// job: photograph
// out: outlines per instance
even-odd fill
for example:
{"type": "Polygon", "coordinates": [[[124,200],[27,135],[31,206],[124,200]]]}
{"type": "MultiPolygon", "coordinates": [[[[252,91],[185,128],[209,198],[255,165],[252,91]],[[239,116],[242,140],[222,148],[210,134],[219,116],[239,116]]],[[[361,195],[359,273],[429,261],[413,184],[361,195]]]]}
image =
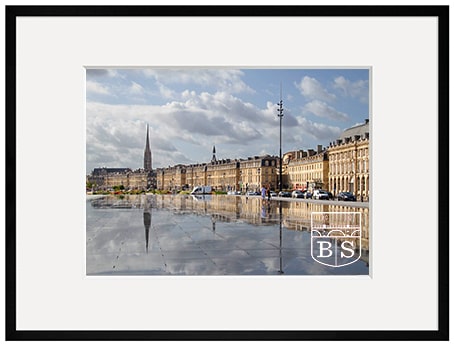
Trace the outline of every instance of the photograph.
{"type": "Polygon", "coordinates": [[[370,68],[259,68],[181,68],[86,69],[86,255],[87,275],[369,275],[369,198],[371,122],[370,105],[370,68]]]}
{"type": "Polygon", "coordinates": [[[5,6],[5,197],[5,340],[10,341],[312,341],[432,341],[449,339],[449,192],[449,89],[449,5],[418,6],[285,6],[277,5],[141,6],[5,6]]]}

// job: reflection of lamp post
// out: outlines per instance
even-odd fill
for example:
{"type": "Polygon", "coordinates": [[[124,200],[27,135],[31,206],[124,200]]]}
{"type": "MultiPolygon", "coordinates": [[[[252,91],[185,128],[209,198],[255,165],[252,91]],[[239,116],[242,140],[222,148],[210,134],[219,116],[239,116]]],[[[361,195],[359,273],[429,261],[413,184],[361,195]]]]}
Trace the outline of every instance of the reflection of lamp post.
{"type": "Polygon", "coordinates": [[[282,85],[281,88],[281,99],[279,103],[277,105],[279,106],[278,111],[278,115],[280,122],[280,143],[279,158],[280,162],[279,167],[279,192],[283,191],[282,190],[282,124],[283,110],[282,91],[282,85]]]}
{"type": "Polygon", "coordinates": [[[282,214],[282,201],[279,201],[279,216],[280,240],[279,251],[280,263],[280,267],[278,272],[279,274],[283,274],[284,273],[283,268],[282,248],[282,225],[283,221],[282,214]]]}

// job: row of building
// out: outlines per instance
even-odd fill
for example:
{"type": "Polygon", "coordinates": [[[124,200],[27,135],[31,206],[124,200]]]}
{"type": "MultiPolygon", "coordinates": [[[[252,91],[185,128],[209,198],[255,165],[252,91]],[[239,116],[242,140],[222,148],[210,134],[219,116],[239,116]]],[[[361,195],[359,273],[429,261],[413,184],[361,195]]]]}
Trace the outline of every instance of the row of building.
{"type": "Polygon", "coordinates": [[[185,165],[181,164],[153,170],[151,166],[151,152],[149,148],[148,126],[144,161],[144,168],[134,171],[123,168],[95,168],[87,178],[90,183],[101,189],[107,189],[121,185],[127,189],[146,189],[153,188],[172,191],[189,190],[196,186],[207,185],[218,191],[258,191],[262,185],[268,186],[273,190],[314,189],[321,188],[331,192],[334,196],[343,191],[351,192],[360,200],[369,201],[369,122],[367,118],[364,123],[345,130],[337,140],[330,143],[328,147],[319,146],[315,149],[289,151],[283,155],[282,166],[282,187],[280,187],[279,167],[280,161],[279,157],[267,155],[249,157],[245,159],[217,159],[214,146],[212,160],[206,163],[185,165]]]}

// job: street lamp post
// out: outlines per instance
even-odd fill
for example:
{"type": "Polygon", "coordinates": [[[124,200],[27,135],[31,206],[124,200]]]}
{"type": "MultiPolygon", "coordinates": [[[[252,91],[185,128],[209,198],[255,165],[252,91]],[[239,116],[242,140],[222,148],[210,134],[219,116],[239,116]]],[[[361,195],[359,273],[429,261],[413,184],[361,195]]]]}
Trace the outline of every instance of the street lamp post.
{"type": "Polygon", "coordinates": [[[279,192],[283,191],[282,190],[282,119],[284,115],[283,112],[282,90],[282,86],[281,88],[281,97],[280,101],[277,105],[279,106],[277,116],[279,117],[280,123],[280,141],[279,160],[280,160],[279,167],[279,192]]]}

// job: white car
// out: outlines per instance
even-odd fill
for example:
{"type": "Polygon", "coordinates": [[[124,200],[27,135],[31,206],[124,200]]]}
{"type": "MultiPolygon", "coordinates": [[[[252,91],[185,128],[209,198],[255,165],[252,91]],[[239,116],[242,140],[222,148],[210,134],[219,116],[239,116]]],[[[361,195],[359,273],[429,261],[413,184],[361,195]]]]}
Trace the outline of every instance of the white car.
{"type": "Polygon", "coordinates": [[[323,190],[317,189],[315,190],[314,191],[312,199],[317,199],[321,200],[319,199],[327,200],[329,199],[329,195],[327,191],[323,190]]]}
{"type": "Polygon", "coordinates": [[[227,194],[230,195],[240,195],[241,194],[240,191],[236,191],[230,190],[232,191],[228,191],[227,194]]]}
{"type": "Polygon", "coordinates": [[[294,198],[304,198],[304,195],[302,191],[298,190],[294,190],[291,195],[293,199],[294,198]]]}

